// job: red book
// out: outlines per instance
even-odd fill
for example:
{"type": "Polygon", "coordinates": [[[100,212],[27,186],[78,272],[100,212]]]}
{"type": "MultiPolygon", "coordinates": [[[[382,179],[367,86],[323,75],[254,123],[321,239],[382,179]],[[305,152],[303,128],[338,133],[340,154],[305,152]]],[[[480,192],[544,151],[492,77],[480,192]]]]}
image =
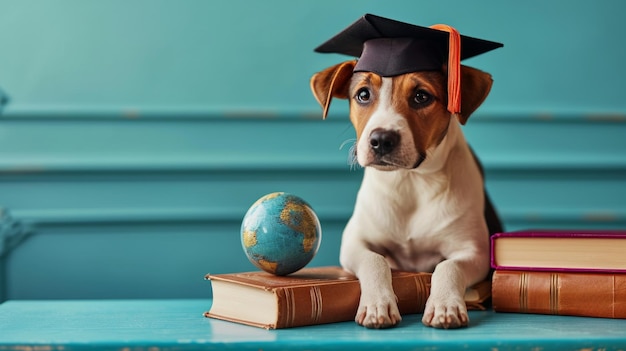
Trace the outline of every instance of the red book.
{"type": "Polygon", "coordinates": [[[569,231],[561,230],[536,230],[499,233],[491,236],[491,266],[497,270],[548,271],[601,272],[626,273],[626,231],[573,230],[569,231]]]}

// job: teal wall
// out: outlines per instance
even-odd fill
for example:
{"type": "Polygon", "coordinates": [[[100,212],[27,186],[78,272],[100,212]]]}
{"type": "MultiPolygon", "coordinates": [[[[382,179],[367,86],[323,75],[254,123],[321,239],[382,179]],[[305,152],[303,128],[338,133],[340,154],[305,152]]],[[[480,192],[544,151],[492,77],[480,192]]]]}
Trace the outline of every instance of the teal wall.
{"type": "Polygon", "coordinates": [[[509,230],[531,227],[626,228],[626,52],[623,48],[625,1],[358,1],[168,1],[0,0],[0,87],[11,99],[0,115],[0,239],[0,299],[209,297],[209,284],[203,281],[203,274],[254,269],[239,247],[239,226],[244,212],[259,197],[274,190],[296,193],[311,203],[318,213],[324,230],[322,246],[312,265],[337,264],[340,234],[351,210],[362,172],[347,166],[348,147],[339,147],[353,136],[344,102],[334,102],[330,117],[324,122],[307,84],[312,74],[346,57],[315,54],[313,48],[367,12],[419,24],[449,23],[468,35],[503,42],[505,47],[465,63],[492,73],[495,83],[490,96],[465,127],[466,135],[486,166],[488,188],[509,230]]]}
{"type": "Polygon", "coordinates": [[[484,1],[347,1],[231,0],[227,1],[193,0],[170,1],[158,0],[89,0],[1,0],[0,23],[0,72],[1,84],[13,98],[12,110],[16,113],[35,110],[72,109],[106,111],[123,109],[217,110],[317,111],[306,84],[311,73],[345,58],[338,55],[314,55],[312,49],[366,12],[420,24],[450,23],[466,34],[503,42],[504,48],[467,62],[493,73],[497,85],[482,112],[521,113],[620,112],[625,110],[626,73],[622,67],[626,54],[622,46],[624,2],[619,0],[581,1],[562,0],[484,1]]]}

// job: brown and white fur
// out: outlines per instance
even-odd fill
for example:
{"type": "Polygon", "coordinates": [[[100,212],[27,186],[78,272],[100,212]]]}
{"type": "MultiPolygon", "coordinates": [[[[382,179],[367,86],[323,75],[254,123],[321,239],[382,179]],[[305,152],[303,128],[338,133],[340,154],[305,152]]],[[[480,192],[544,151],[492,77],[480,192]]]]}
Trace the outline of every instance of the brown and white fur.
{"type": "Polygon", "coordinates": [[[355,321],[368,328],[383,328],[396,325],[401,319],[391,281],[391,269],[433,272],[430,297],[427,301],[422,321],[425,325],[438,328],[456,328],[468,325],[469,319],[463,296],[467,287],[485,278],[489,272],[489,232],[500,230],[499,222],[484,190],[482,170],[466,142],[460,127],[488,95],[493,81],[488,73],[462,66],[462,113],[457,116],[447,112],[446,70],[409,73],[393,77],[382,77],[374,73],[364,72],[352,73],[356,61],[348,61],[326,69],[311,77],[311,88],[326,117],[332,97],[350,100],[350,119],[356,131],[356,158],[365,171],[353,213],[343,233],[340,257],[341,265],[360,279],[361,297],[355,321]]]}

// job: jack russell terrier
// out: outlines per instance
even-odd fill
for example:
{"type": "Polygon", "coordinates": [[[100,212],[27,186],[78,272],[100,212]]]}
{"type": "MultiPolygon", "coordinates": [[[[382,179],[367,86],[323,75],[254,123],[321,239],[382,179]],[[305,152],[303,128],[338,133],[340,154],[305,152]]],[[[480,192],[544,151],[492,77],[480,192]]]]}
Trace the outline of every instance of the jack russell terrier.
{"type": "Polygon", "coordinates": [[[426,28],[367,14],[321,46],[315,51],[339,53],[361,58],[335,65],[313,75],[310,82],[313,94],[322,107],[325,119],[332,98],[349,99],[350,119],[356,131],[355,158],[365,170],[353,213],[343,232],[340,257],[341,265],[360,279],[361,295],[355,322],[369,328],[386,328],[398,324],[401,319],[391,281],[391,269],[432,272],[431,290],[422,319],[424,325],[439,328],[457,328],[467,326],[469,321],[464,295],[465,289],[489,276],[489,235],[503,230],[498,217],[484,189],[482,169],[466,141],[460,127],[486,98],[493,83],[489,74],[460,64],[460,60],[498,48],[502,44],[460,35],[450,26],[426,28]]]}

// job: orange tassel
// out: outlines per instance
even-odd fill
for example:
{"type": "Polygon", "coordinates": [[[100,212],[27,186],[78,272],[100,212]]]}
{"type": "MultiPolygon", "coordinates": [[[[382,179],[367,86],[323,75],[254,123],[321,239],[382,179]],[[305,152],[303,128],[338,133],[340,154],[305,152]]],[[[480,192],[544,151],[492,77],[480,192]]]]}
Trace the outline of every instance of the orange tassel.
{"type": "Polygon", "coordinates": [[[448,25],[442,24],[432,25],[430,28],[448,32],[450,34],[449,43],[448,75],[448,111],[453,114],[459,114],[461,111],[461,77],[460,66],[461,44],[461,38],[459,32],[454,28],[448,25]]]}

